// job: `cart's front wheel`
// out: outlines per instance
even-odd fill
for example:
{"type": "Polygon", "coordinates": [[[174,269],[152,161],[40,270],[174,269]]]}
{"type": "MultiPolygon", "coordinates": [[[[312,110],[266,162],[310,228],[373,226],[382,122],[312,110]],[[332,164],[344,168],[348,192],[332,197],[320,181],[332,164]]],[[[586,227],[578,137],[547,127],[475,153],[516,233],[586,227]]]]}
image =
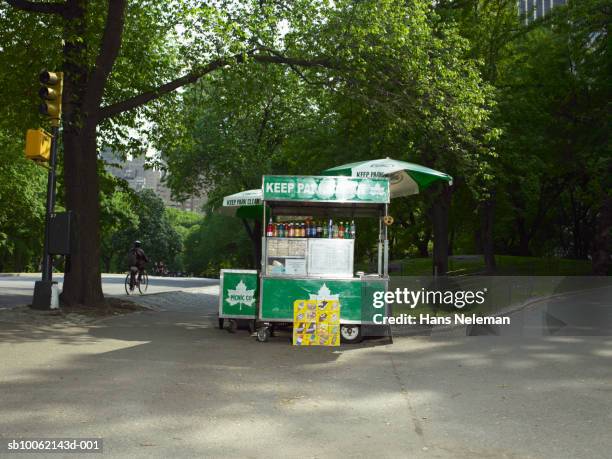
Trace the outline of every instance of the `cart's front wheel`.
{"type": "Polygon", "coordinates": [[[341,325],[340,330],[340,334],[341,342],[349,344],[353,344],[361,342],[363,337],[362,336],[361,329],[360,325],[341,325]]]}
{"type": "Polygon", "coordinates": [[[218,321],[218,327],[219,329],[223,329],[224,325],[224,320],[223,318],[219,318],[218,321]]]}
{"type": "Polygon", "coordinates": [[[271,333],[269,327],[262,327],[257,330],[257,340],[260,342],[267,342],[270,337],[271,333]]]}
{"type": "Polygon", "coordinates": [[[238,328],[238,324],[237,320],[233,319],[230,319],[229,323],[228,330],[230,333],[235,333],[238,328]]]}

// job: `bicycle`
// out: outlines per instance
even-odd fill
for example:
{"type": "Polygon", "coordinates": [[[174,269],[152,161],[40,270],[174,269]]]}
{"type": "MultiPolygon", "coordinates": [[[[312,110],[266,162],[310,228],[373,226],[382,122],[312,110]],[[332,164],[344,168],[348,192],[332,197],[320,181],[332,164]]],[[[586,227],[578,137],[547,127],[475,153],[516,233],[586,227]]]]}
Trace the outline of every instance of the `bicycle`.
{"type": "Polygon", "coordinates": [[[135,282],[133,290],[130,287],[131,276],[131,272],[128,272],[125,281],[125,290],[127,295],[132,294],[137,287],[140,294],[144,294],[147,290],[149,282],[148,277],[146,270],[143,270],[141,274],[137,274],[135,277],[135,282]]]}

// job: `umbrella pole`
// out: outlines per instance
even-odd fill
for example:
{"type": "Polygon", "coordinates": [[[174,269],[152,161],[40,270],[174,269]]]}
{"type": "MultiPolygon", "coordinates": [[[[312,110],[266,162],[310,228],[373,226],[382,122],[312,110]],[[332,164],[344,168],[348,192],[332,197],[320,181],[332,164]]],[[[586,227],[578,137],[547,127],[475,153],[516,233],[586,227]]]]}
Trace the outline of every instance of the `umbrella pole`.
{"type": "MultiPolygon", "coordinates": [[[[388,276],[389,251],[388,236],[388,226],[384,224],[383,233],[384,237],[383,246],[384,250],[383,259],[383,273],[385,277],[388,276]]],[[[388,215],[388,204],[385,204],[385,215],[388,215]]]]}
{"type": "Polygon", "coordinates": [[[379,215],[379,231],[377,249],[377,255],[378,261],[377,272],[379,276],[382,276],[382,242],[383,238],[382,234],[383,228],[383,215],[379,215]]]}

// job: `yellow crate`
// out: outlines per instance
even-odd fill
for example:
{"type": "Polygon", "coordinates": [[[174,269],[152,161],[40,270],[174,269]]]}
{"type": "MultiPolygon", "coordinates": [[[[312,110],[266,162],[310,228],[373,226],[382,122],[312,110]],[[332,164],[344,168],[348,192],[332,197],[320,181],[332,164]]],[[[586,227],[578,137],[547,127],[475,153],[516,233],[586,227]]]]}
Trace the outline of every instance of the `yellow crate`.
{"type": "Polygon", "coordinates": [[[49,161],[50,157],[52,136],[42,129],[28,129],[26,136],[25,157],[35,161],[49,161]]]}

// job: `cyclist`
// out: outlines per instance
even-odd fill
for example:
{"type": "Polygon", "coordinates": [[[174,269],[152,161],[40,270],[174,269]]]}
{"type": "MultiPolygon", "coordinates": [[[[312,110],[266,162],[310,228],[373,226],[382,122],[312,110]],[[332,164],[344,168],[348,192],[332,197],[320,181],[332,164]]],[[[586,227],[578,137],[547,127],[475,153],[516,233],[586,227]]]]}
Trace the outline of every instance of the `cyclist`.
{"type": "Polygon", "coordinates": [[[134,290],[136,278],[136,273],[138,273],[138,282],[141,282],[145,267],[145,264],[149,262],[149,259],[146,255],[144,251],[141,247],[141,242],[137,240],[138,241],[134,241],[133,246],[130,250],[128,254],[128,261],[130,273],[130,291],[134,290]]]}

